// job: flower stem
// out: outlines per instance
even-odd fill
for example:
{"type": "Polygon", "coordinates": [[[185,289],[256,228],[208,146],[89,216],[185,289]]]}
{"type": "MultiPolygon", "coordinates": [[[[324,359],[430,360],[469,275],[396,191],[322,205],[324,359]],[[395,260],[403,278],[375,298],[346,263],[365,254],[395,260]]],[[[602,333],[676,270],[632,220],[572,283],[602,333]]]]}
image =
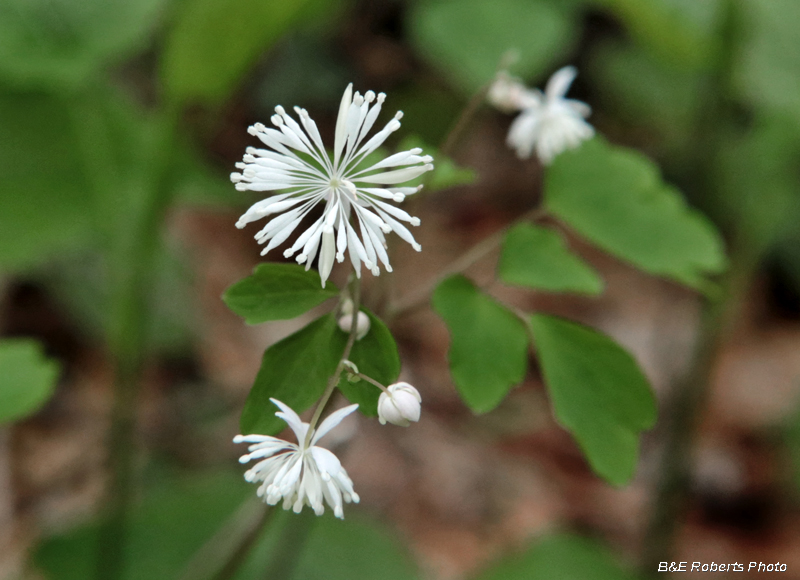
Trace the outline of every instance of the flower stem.
{"type": "Polygon", "coordinates": [[[442,155],[449,157],[458,141],[481,106],[491,85],[490,83],[486,83],[475,92],[462,110],[458,118],[454,123],[440,146],[439,151],[442,155]]]}
{"type": "Polygon", "coordinates": [[[541,207],[536,207],[483,240],[447,266],[436,276],[423,285],[417,290],[389,305],[386,310],[386,318],[390,320],[400,315],[414,310],[424,305],[438,285],[447,278],[453,275],[464,271],[488,255],[498,247],[510,229],[522,222],[531,220],[536,221],[546,216],[546,211],[541,207]]]}
{"type": "MultiPolygon", "coordinates": [[[[309,425],[310,425],[306,436],[305,447],[309,446],[314,430],[321,416],[324,409],[338,384],[340,376],[345,367],[345,363],[349,358],[350,353],[355,342],[358,330],[358,324],[352,323],[345,348],[334,373],[329,379],[326,389],[318,403],[309,425]]],[[[361,281],[359,277],[353,276],[350,283],[353,306],[353,315],[354,321],[360,309],[361,301],[361,281]]]]}
{"type": "Polygon", "coordinates": [[[388,393],[388,388],[383,385],[370,377],[359,372],[355,374],[360,378],[372,384],[380,389],[384,392],[388,393]]]}

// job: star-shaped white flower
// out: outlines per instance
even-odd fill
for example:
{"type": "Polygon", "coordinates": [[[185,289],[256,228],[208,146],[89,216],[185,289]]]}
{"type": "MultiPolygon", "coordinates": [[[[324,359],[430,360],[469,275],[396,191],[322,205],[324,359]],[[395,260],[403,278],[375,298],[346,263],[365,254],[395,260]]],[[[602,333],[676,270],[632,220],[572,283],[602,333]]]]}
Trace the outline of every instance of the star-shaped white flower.
{"type": "Polygon", "coordinates": [[[307,447],[306,442],[309,426],[288,406],[274,398],[270,400],[281,410],[274,414],[286,422],[295,434],[299,444],[294,444],[275,437],[260,435],[236,435],[234,443],[250,442],[249,453],[240,457],[240,463],[246,463],[253,459],[262,459],[243,474],[247,482],[261,482],[256,494],[270,505],[276,505],[282,498],[284,510],[292,509],[299,514],[305,504],[310,506],[318,516],[324,513],[323,499],[333,510],[336,517],[343,519],[343,503],[358,503],[360,498],[353,488],[353,484],[339,460],[331,451],[314,445],[348,415],[357,409],[358,405],[350,405],[329,415],[312,434],[307,447]]]}
{"type": "Polygon", "coordinates": [[[512,123],[507,139],[507,144],[516,151],[520,158],[529,158],[534,149],[542,163],[549,164],[563,151],[577,147],[580,143],[594,135],[594,129],[585,120],[591,113],[590,107],[583,102],[565,98],[566,93],[577,75],[575,67],[568,66],[559,70],[549,79],[544,94],[537,89],[529,90],[518,80],[502,72],[491,87],[488,95],[490,102],[502,110],[522,110],[520,114],[512,123]]]}
{"type": "Polygon", "coordinates": [[[422,150],[417,148],[392,155],[376,163],[363,163],[400,125],[401,111],[381,130],[363,142],[375,123],[386,94],[369,91],[364,95],[354,94],[350,83],[344,93],[337,118],[333,156],[326,151],[315,123],[304,109],[295,108],[300,124],[278,106],[271,119],[276,128],[268,128],[258,122],[247,130],[271,149],[248,148],[243,160],[236,167],[242,171],[230,174],[238,190],[265,191],[282,191],[253,205],[236,223],[239,228],[267,216],[276,214],[255,237],[260,244],[267,243],[262,255],[284,242],[316,205],[324,203],[323,214],[283,253],[288,258],[298,253],[296,260],[308,269],[319,251],[318,267],[324,288],[335,258],[342,263],[346,249],[359,277],[362,263],[375,275],[380,275],[379,261],[391,272],[384,235],[393,231],[417,250],[422,249],[402,222],[419,225],[419,220],[384,200],[401,202],[406,196],[417,192],[419,187],[397,187],[433,169],[431,156],[421,156],[422,150]]]}

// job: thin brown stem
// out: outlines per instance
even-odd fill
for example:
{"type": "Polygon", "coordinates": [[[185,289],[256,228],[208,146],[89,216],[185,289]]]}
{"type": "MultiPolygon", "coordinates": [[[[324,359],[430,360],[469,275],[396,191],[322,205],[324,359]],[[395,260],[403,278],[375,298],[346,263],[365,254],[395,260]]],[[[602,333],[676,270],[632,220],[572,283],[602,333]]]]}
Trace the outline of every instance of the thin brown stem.
{"type": "Polygon", "coordinates": [[[445,156],[450,156],[456,144],[470,123],[482,104],[491,85],[488,83],[480,87],[478,91],[472,96],[451,128],[448,133],[439,149],[440,153],[445,156]]]}
{"type": "Polygon", "coordinates": [[[388,306],[387,311],[387,318],[391,319],[414,310],[424,305],[438,285],[447,278],[455,274],[463,272],[476,263],[487,256],[499,246],[509,230],[521,222],[531,220],[535,221],[544,217],[547,213],[543,208],[537,207],[527,212],[521,217],[505,226],[480,242],[443,269],[440,273],[424,284],[418,289],[388,306]]]}

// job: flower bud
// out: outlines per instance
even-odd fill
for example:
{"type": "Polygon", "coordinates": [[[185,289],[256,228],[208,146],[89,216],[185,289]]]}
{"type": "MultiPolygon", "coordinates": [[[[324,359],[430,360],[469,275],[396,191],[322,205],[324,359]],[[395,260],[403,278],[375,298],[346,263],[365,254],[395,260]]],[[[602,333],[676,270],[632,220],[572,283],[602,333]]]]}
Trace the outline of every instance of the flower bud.
{"type": "Polygon", "coordinates": [[[381,424],[391,423],[400,426],[408,427],[410,423],[419,421],[421,410],[421,397],[416,388],[405,382],[401,382],[388,386],[388,392],[381,393],[378,403],[378,416],[381,424]]]}
{"type": "MultiPolygon", "coordinates": [[[[356,340],[360,340],[369,332],[371,324],[368,316],[360,310],[357,315],[357,321],[356,340]]],[[[339,327],[343,332],[347,333],[351,332],[353,316],[352,314],[346,314],[339,318],[338,323],[339,327]]]]}
{"type": "Polygon", "coordinates": [[[526,87],[517,79],[509,75],[505,71],[501,71],[496,78],[490,87],[487,96],[488,101],[494,106],[505,112],[511,112],[521,109],[525,100],[526,87]]]}

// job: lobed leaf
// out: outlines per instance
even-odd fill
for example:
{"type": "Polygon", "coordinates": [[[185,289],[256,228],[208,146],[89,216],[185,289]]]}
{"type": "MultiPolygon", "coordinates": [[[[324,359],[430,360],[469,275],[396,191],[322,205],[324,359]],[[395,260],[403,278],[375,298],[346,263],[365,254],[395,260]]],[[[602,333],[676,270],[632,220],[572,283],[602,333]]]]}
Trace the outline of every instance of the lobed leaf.
{"type": "Polygon", "coordinates": [[[499,277],[504,283],[553,292],[575,292],[596,295],[603,291],[603,282],[594,270],[569,250],[563,237],[556,231],[526,223],[522,223],[511,229],[505,237],[498,267],[499,277]]]}
{"type": "Polygon", "coordinates": [[[596,473],[614,485],[621,485],[629,481],[634,472],[638,457],[639,432],[652,427],[656,419],[656,403],[648,381],[631,355],[607,336],[582,325],[549,315],[537,314],[531,317],[530,323],[545,381],[552,400],[556,419],[576,438],[596,473]]]}
{"type": "Polygon", "coordinates": [[[291,319],[300,315],[330,298],[337,296],[340,291],[330,282],[322,289],[319,273],[313,269],[306,271],[303,266],[296,264],[272,263],[262,263],[255,268],[253,274],[237,282],[227,289],[222,298],[226,305],[234,312],[245,319],[247,324],[259,324],[267,321],[291,319]]]}
{"type": "Polygon", "coordinates": [[[445,321],[452,336],[448,356],[452,377],[461,397],[474,412],[483,413],[491,410],[499,404],[513,386],[523,380],[526,371],[528,339],[524,324],[509,310],[481,292],[465,277],[457,275],[444,280],[437,288],[433,296],[433,307],[445,321]]]}
{"type": "Polygon", "coordinates": [[[579,233],[601,248],[652,274],[668,277],[695,288],[704,289],[708,287],[706,276],[722,272],[727,265],[721,236],[711,222],[698,211],[688,207],[678,191],[661,181],[657,168],[653,162],[635,151],[613,147],[598,138],[585,143],[577,150],[564,153],[557,158],[547,175],[545,186],[545,203],[550,212],[563,220],[579,233]]]}

